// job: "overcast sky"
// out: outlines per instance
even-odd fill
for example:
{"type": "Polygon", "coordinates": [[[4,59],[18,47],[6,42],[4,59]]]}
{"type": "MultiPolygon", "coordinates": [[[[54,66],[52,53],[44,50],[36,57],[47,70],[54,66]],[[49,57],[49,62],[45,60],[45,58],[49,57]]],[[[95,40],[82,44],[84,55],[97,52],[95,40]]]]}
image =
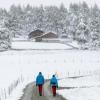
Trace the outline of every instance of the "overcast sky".
{"type": "Polygon", "coordinates": [[[42,4],[43,5],[56,5],[59,6],[62,2],[67,8],[68,6],[71,2],[74,3],[74,2],[77,3],[84,1],[86,1],[90,7],[91,6],[92,6],[96,3],[100,8],[100,0],[0,0],[0,8],[4,8],[9,9],[9,8],[12,4],[19,5],[17,4],[25,5],[29,4],[33,6],[38,6],[42,4]]]}

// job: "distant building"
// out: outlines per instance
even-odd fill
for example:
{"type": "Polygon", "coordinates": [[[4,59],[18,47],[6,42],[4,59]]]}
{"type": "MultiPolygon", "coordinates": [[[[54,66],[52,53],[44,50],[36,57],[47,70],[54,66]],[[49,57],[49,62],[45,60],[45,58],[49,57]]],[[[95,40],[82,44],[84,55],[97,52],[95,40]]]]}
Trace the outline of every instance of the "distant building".
{"type": "Polygon", "coordinates": [[[61,36],[61,38],[66,38],[67,39],[68,38],[67,34],[63,33],[61,36]]]}
{"type": "Polygon", "coordinates": [[[41,36],[37,36],[35,39],[35,42],[41,42],[42,40],[41,36]]]}
{"type": "Polygon", "coordinates": [[[36,42],[41,42],[39,41],[46,42],[57,42],[58,40],[58,35],[57,34],[52,32],[47,32],[49,33],[46,33],[40,36],[37,36],[35,39],[36,42]]]}
{"type": "Polygon", "coordinates": [[[41,30],[34,30],[36,31],[32,31],[28,36],[29,39],[33,39],[44,34],[45,33],[41,30]]]}
{"type": "Polygon", "coordinates": [[[44,34],[40,37],[49,39],[52,38],[58,38],[58,35],[57,34],[52,32],[49,32],[44,34]]]}

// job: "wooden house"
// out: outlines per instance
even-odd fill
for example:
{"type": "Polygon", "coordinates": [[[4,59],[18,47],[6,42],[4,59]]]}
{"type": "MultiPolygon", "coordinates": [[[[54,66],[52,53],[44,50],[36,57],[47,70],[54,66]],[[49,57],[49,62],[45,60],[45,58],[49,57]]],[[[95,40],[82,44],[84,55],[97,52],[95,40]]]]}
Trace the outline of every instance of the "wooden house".
{"type": "Polygon", "coordinates": [[[52,32],[47,32],[49,33],[46,33],[40,36],[37,36],[35,39],[36,42],[42,42],[40,41],[45,42],[57,42],[58,40],[58,35],[57,34],[52,32]]]}
{"type": "Polygon", "coordinates": [[[32,31],[28,36],[29,39],[33,39],[44,34],[45,33],[41,30],[34,30],[36,31],[32,31]]]}

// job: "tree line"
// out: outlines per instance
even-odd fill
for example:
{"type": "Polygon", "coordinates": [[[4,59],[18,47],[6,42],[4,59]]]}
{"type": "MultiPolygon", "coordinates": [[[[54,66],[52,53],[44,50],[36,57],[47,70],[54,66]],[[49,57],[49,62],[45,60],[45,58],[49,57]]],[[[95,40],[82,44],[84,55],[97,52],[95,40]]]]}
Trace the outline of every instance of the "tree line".
{"type": "Polygon", "coordinates": [[[99,7],[95,4],[93,7],[89,7],[87,3],[85,2],[77,4],[75,4],[77,3],[70,4],[69,8],[67,8],[62,4],[61,3],[60,7],[54,6],[45,6],[45,7],[41,5],[40,7],[34,7],[29,5],[29,3],[27,6],[23,6],[17,5],[19,6],[12,5],[8,11],[5,9],[0,8],[0,45],[2,45],[2,41],[6,41],[6,37],[8,37],[10,38],[7,38],[7,48],[8,47],[10,47],[10,45],[8,46],[8,44],[12,44],[11,43],[11,38],[14,37],[22,36],[26,36],[32,31],[36,29],[39,29],[45,32],[50,31],[56,32],[60,38],[64,35],[68,36],[66,38],[77,41],[79,45],[84,48],[87,44],[87,48],[92,47],[96,48],[100,47],[100,11],[99,7]],[[3,35],[5,36],[2,36],[3,35]],[[10,36],[7,36],[8,35],[10,36]]]}

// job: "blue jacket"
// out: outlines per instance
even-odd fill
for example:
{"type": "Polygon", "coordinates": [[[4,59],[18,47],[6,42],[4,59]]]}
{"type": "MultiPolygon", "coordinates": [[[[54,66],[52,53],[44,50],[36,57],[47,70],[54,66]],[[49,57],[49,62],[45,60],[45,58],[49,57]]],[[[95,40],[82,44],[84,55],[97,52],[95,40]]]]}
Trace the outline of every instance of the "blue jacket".
{"type": "Polygon", "coordinates": [[[50,85],[53,86],[57,86],[58,88],[58,82],[55,76],[53,76],[50,81],[50,85]]]}
{"type": "Polygon", "coordinates": [[[41,74],[39,74],[36,79],[36,85],[43,85],[44,83],[44,76],[41,74]]]}

